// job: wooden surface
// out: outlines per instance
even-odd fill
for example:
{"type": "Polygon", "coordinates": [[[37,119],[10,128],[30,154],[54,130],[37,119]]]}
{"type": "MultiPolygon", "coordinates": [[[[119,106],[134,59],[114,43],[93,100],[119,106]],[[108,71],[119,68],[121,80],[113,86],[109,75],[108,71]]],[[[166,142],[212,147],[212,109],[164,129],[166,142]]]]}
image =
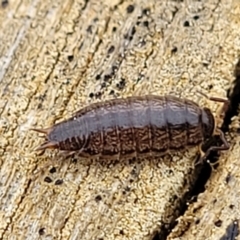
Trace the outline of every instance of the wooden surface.
{"type": "Polygon", "coordinates": [[[187,194],[198,176],[193,163],[197,157],[198,147],[158,159],[130,160],[113,162],[85,160],[79,158],[67,160],[55,151],[47,151],[40,155],[33,150],[44,140],[36,133],[28,130],[32,127],[48,127],[61,119],[65,119],[78,109],[92,102],[105,99],[135,95],[171,93],[197,101],[202,106],[210,107],[215,115],[220,105],[196,95],[196,90],[200,89],[210,95],[225,97],[227,89],[231,86],[234,79],[234,68],[239,56],[240,44],[239,22],[240,4],[239,0],[207,1],[80,1],[17,1],[2,4],[0,11],[0,142],[0,239],[151,239],[159,232],[160,239],[201,239],[217,239],[225,234],[226,228],[239,216],[238,191],[233,190],[239,185],[238,163],[239,155],[239,136],[236,132],[228,135],[232,151],[221,154],[219,160],[221,164],[219,170],[211,176],[205,191],[180,219],[178,224],[169,235],[175,219],[179,216],[181,207],[187,194]],[[219,219],[223,222],[219,227],[213,226],[219,219]],[[229,172],[231,177],[228,183],[224,182],[229,172]],[[229,210],[231,203],[233,208],[229,210]]]}

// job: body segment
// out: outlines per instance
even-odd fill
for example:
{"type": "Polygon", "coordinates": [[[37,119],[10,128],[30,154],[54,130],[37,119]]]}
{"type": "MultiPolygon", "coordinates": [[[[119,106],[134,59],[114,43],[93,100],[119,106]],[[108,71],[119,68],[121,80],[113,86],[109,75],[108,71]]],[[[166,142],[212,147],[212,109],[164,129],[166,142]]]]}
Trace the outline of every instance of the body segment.
{"type": "Polygon", "coordinates": [[[93,157],[114,158],[137,157],[141,155],[163,155],[169,150],[178,150],[193,145],[199,145],[213,134],[215,127],[214,118],[210,110],[206,108],[201,108],[194,102],[186,99],[182,99],[172,96],[162,96],[148,95],[146,96],[131,97],[120,99],[108,100],[104,102],[96,103],[86,107],[75,113],[73,117],[65,121],[59,123],[47,129],[34,129],[47,135],[47,141],[41,145],[38,149],[52,148],[72,152],[78,151],[83,157],[93,157]]]}

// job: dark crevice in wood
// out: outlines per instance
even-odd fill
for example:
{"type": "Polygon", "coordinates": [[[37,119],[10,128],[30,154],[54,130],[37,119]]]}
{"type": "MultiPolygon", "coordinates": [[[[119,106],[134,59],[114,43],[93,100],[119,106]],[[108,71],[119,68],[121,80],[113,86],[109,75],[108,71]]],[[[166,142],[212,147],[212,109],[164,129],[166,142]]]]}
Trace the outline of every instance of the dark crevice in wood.
{"type": "MultiPolygon", "coordinates": [[[[217,162],[219,158],[219,152],[213,152],[209,155],[208,159],[210,163],[205,162],[200,166],[196,167],[196,170],[194,174],[197,174],[197,178],[189,192],[183,197],[183,200],[180,208],[180,212],[179,216],[182,216],[188,208],[189,204],[197,201],[197,196],[201,193],[205,191],[205,183],[209,180],[212,171],[212,167],[217,168],[219,164],[215,162],[217,162]],[[210,164],[214,164],[214,166],[210,166],[210,164]]],[[[230,101],[230,106],[226,112],[221,129],[225,134],[229,129],[229,125],[230,127],[232,117],[237,115],[238,113],[240,102],[240,58],[236,65],[235,70],[235,79],[233,83],[233,88],[228,90],[227,96],[230,101]]],[[[153,240],[163,240],[167,239],[168,235],[177,224],[177,221],[174,221],[171,225],[170,223],[168,229],[163,228],[158,231],[153,238],[153,240]]],[[[214,145],[221,145],[222,143],[218,136],[213,136],[203,147],[203,151],[206,151],[210,147],[214,145]]],[[[183,229],[183,234],[186,230],[188,229],[183,229]]],[[[222,238],[225,239],[233,239],[231,238],[222,238]]],[[[234,230],[230,232],[236,232],[234,230]]],[[[234,229],[236,227],[234,224],[234,229]]]]}

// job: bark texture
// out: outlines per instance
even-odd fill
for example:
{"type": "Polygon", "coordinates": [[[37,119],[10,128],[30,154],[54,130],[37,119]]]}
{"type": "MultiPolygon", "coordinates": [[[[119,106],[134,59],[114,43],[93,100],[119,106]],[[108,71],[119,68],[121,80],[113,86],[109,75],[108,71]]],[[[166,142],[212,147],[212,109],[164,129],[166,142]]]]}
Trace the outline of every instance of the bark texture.
{"type": "MultiPolygon", "coordinates": [[[[41,155],[33,150],[44,140],[36,133],[28,130],[32,127],[48,127],[57,122],[70,116],[75,111],[90,103],[107,99],[132,95],[157,94],[161,95],[171,93],[181,97],[186,97],[210,108],[216,117],[220,104],[210,101],[196,94],[197,88],[211,96],[226,97],[227,90],[233,86],[235,66],[238,60],[240,47],[240,2],[236,0],[176,1],[171,0],[99,1],[95,0],[85,1],[77,0],[55,1],[43,0],[25,1],[18,0],[8,2],[3,0],[0,10],[0,195],[0,239],[94,239],[98,240],[119,239],[174,239],[218,239],[226,234],[227,227],[236,231],[236,223],[240,212],[238,187],[240,179],[239,171],[240,141],[238,132],[229,133],[228,138],[231,144],[231,150],[219,156],[220,166],[212,175],[205,190],[180,218],[177,225],[173,228],[174,221],[179,217],[187,195],[198,177],[200,169],[193,166],[198,154],[198,146],[156,159],[141,159],[113,162],[74,158],[66,159],[56,151],[47,150],[41,155]]],[[[230,130],[237,128],[231,125],[230,130]]]]}

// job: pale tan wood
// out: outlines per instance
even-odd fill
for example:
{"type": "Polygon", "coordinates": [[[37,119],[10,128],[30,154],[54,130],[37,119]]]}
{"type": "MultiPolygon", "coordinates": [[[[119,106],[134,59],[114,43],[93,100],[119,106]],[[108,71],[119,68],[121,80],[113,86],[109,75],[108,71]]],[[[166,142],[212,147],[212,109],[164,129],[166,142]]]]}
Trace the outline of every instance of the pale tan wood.
{"type": "MultiPolygon", "coordinates": [[[[208,240],[223,239],[240,239],[240,235],[235,233],[239,231],[239,218],[240,214],[239,197],[239,189],[240,181],[239,170],[240,148],[240,136],[239,132],[240,126],[240,111],[238,116],[234,117],[230,128],[228,137],[231,147],[229,151],[221,155],[219,162],[219,166],[216,171],[213,172],[205,187],[205,191],[199,195],[196,203],[190,204],[188,209],[183,216],[180,217],[178,221],[179,222],[167,239],[171,240],[190,239],[208,240]]],[[[231,52],[237,52],[239,55],[240,41],[238,27],[240,23],[239,15],[240,11],[240,1],[234,1],[230,16],[231,24],[231,33],[228,37],[233,39],[228,41],[231,46],[231,52]]],[[[237,75],[239,79],[239,61],[233,73],[237,71],[237,75]]],[[[232,93],[235,88],[233,84],[230,91],[232,93]]]]}
{"type": "MultiPolygon", "coordinates": [[[[238,125],[237,129],[240,129],[240,114],[231,129],[232,133],[230,138],[231,146],[230,151],[222,155],[222,158],[219,166],[215,172],[213,172],[209,181],[206,185],[206,189],[204,193],[200,194],[196,203],[190,205],[188,209],[183,216],[178,219],[179,223],[167,239],[197,239],[201,240],[206,239],[240,239],[239,236],[236,238],[229,238],[233,235],[233,229],[231,233],[228,229],[230,225],[236,225],[237,232],[239,229],[239,218],[240,214],[239,199],[240,194],[239,190],[240,180],[239,171],[240,141],[240,136],[235,127],[238,125]],[[224,236],[228,236],[228,238],[223,238],[224,236]]],[[[235,228],[233,226],[229,229],[235,228]]]]}
{"type": "Polygon", "coordinates": [[[42,156],[33,151],[43,140],[35,133],[28,130],[32,127],[47,127],[60,120],[71,116],[72,112],[91,102],[109,98],[139,94],[165,94],[169,92],[198,101],[201,105],[210,107],[215,114],[219,105],[196,95],[196,89],[200,88],[211,95],[225,96],[227,89],[233,80],[234,65],[237,61],[239,46],[238,22],[232,15],[233,4],[230,0],[201,2],[191,1],[86,1],[20,1],[16,0],[0,11],[0,62],[1,70],[0,75],[1,105],[0,120],[0,238],[7,239],[151,239],[156,232],[168,227],[178,214],[178,207],[197,176],[193,163],[197,156],[197,147],[159,159],[153,159],[113,162],[105,162],[77,159],[77,163],[66,160],[55,151],[46,151],[42,156]],[[57,168],[57,173],[50,174],[46,165],[51,164],[57,168]],[[52,182],[48,184],[44,179],[47,175],[52,182]],[[62,184],[56,186],[57,180],[63,180],[62,184]],[[90,98],[92,92],[99,98],[90,98]]]}

